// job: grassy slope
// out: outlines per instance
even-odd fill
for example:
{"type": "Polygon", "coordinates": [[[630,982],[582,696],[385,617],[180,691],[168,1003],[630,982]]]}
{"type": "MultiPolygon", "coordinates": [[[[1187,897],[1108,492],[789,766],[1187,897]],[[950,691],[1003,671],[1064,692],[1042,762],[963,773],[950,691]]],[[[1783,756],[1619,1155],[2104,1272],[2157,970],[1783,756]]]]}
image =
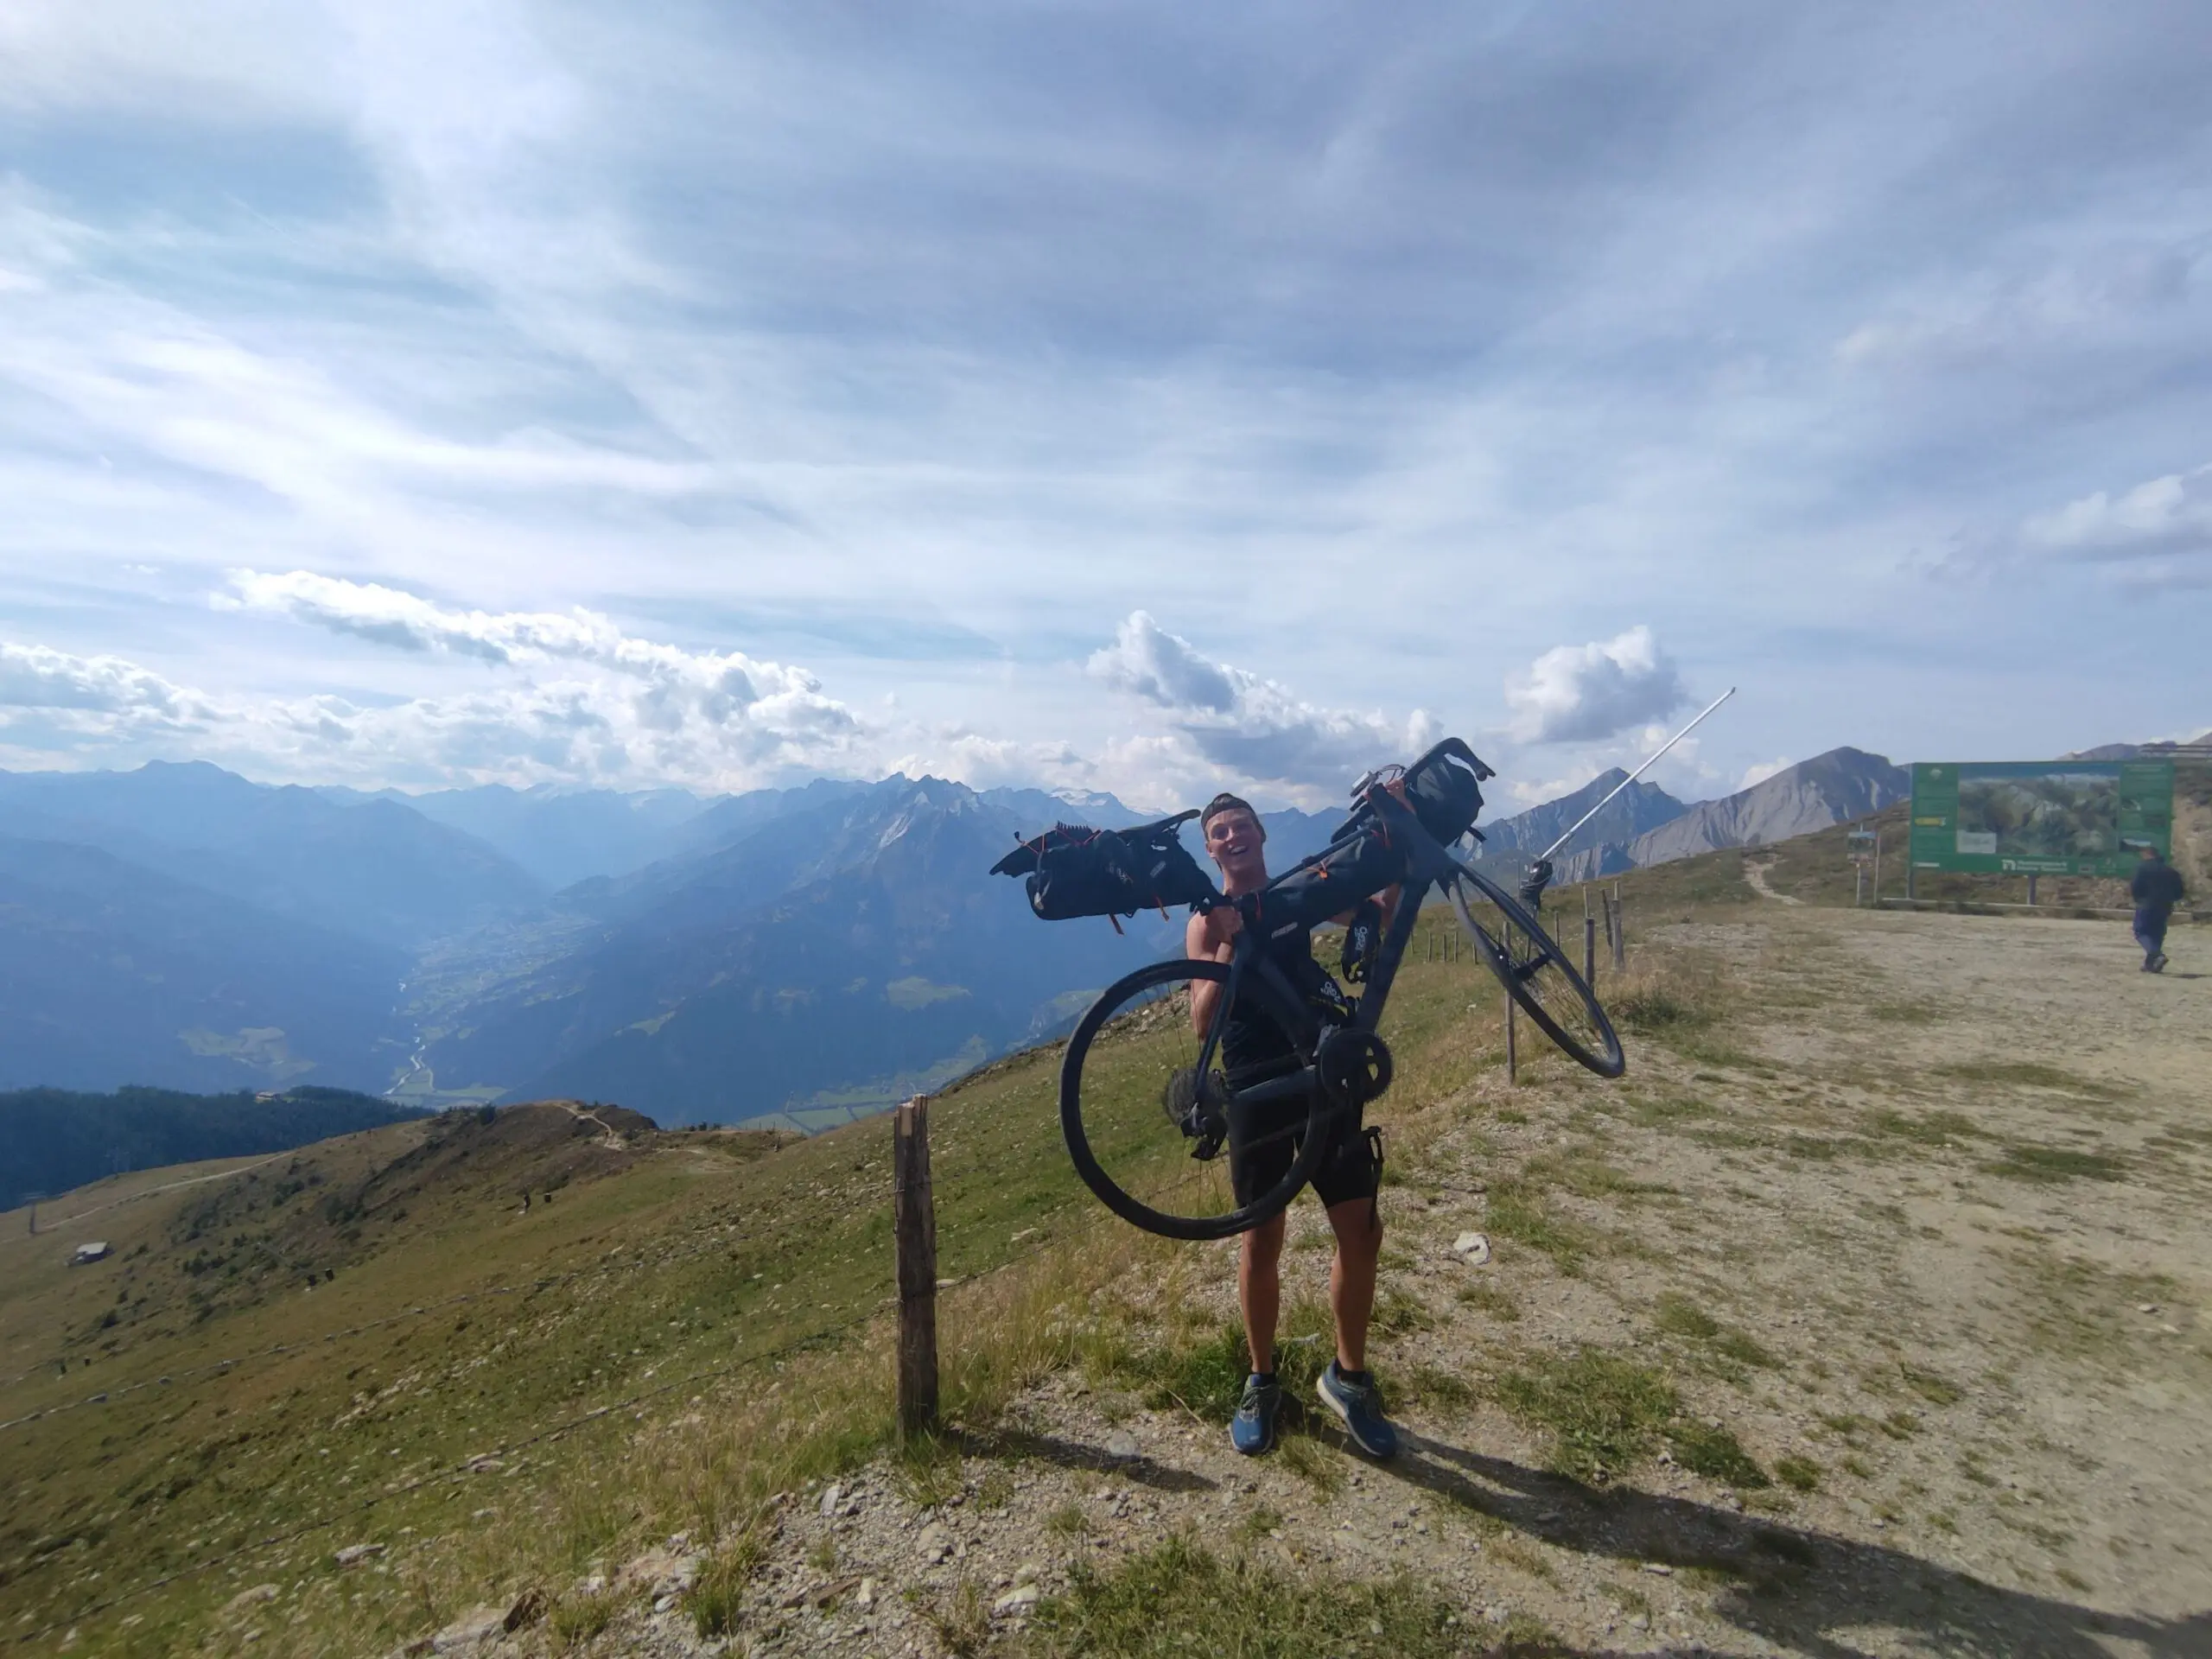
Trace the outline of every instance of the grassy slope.
{"type": "MultiPolygon", "coordinates": [[[[302,1628],[327,1630],[340,1593],[359,1598],[346,1619],[364,1651],[416,1633],[448,1594],[444,1567],[336,1576],[328,1554],[350,1541],[431,1540],[488,1507],[503,1518],[498,1534],[473,1539],[467,1571],[481,1586],[543,1580],[687,1523],[682,1496],[603,1490],[652,1426],[718,1396],[692,1382],[461,1480],[442,1478],[466,1460],[632,1397],[830,1330],[851,1354],[871,1354],[878,1332],[842,1329],[881,1312],[891,1292],[888,1123],[867,1121],[764,1155],[761,1137],[653,1134],[569,1169],[555,1202],[518,1205],[572,1141],[503,1145],[466,1114],[324,1143],[218,1183],[155,1193],[60,1228],[51,1218],[105,1200],[117,1182],[53,1205],[34,1239],[19,1212],[0,1224],[0,1336],[29,1369],[0,1385],[0,1418],[53,1414],[7,1429],[0,1551],[0,1630],[78,1619],[89,1650],[165,1651],[206,1627],[242,1588],[271,1583],[302,1610],[302,1628]],[[86,1619],[93,1603],[242,1546],[338,1515],[347,1518],[86,1619]],[[116,1246],[115,1258],[89,1269],[62,1265],[88,1228],[116,1246]]],[[[1054,1116],[1057,1048],[995,1065],[938,1099],[931,1131],[943,1274],[953,1278],[1071,1255],[1078,1278],[1139,1244],[1088,1199],[1068,1167],[1054,1116]]],[[[1497,1054],[1493,990],[1471,1016],[1467,961],[1427,961],[1423,945],[1393,1002],[1406,1106],[1452,1090],[1497,1054]]],[[[808,1427],[833,1461],[880,1441],[887,1431],[886,1374],[870,1357],[863,1390],[808,1427]]],[[[997,1361],[947,1333],[956,1411],[963,1363],[988,1373],[997,1361]]],[[[758,1393],[762,1372],[738,1370],[723,1399],[758,1393]]],[[[563,1108],[503,1113],[500,1133],[535,1114],[568,1126],[563,1108]]],[[[734,1492],[758,1484],[728,1469],[715,1478],[734,1492]]]]}

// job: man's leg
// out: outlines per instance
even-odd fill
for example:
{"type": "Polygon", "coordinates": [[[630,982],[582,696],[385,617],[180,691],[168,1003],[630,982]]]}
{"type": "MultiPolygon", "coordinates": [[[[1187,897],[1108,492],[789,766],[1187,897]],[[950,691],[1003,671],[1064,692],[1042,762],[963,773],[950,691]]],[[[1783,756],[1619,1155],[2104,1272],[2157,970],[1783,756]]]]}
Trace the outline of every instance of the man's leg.
{"type": "Polygon", "coordinates": [[[2153,972],[2162,971],[2168,960],[2163,949],[2170,916],[2165,912],[2159,912],[2152,918],[2150,928],[2150,955],[2148,959],[2153,972]]]}
{"type": "Polygon", "coordinates": [[[1333,1205],[1326,1211],[1336,1236],[1337,1246],[1330,1281],[1332,1309],[1335,1322],[1338,1363],[1342,1370],[1364,1371],[1365,1345],[1373,1308],[1382,1230],[1376,1205],[1371,1198],[1357,1198],[1333,1205]]]}
{"type": "Polygon", "coordinates": [[[2153,912],[2147,907],[2138,906],[2133,922],[2133,933],[2136,943],[2144,951],[2144,969],[2148,971],[2158,953],[2160,931],[2153,912]]]}
{"type": "Polygon", "coordinates": [[[1330,1282],[1337,1337],[1337,1357],[1316,1383],[1320,1400],[1340,1417],[1354,1443],[1370,1456],[1387,1459],[1398,1451],[1398,1434],[1383,1413],[1379,1390],[1364,1366],[1364,1349],[1373,1307],[1382,1230],[1370,1187],[1369,1196],[1343,1199],[1329,1206],[1328,1213],[1338,1243],[1330,1282]]]}
{"type": "Polygon", "coordinates": [[[1252,1370],[1229,1428],[1233,1446],[1245,1455],[1260,1455],[1274,1444],[1275,1420],[1281,1397],[1275,1376],[1274,1342],[1280,1306],[1280,1257],[1285,1233],[1285,1218],[1281,1214],[1243,1235],[1240,1245],[1238,1288],[1252,1370]]]}
{"type": "Polygon", "coordinates": [[[1271,1374],[1274,1369],[1274,1343],[1280,1312],[1280,1259],[1285,1235],[1286,1216],[1280,1214],[1242,1235],[1238,1271],[1238,1292],[1253,1373],[1271,1374]]]}

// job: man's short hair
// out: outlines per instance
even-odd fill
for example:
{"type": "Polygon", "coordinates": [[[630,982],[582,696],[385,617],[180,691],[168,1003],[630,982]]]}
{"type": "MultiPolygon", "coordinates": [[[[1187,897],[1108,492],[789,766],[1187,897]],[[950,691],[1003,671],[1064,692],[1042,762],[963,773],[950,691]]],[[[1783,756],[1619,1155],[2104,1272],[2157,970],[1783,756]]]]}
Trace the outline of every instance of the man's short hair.
{"type": "Polygon", "coordinates": [[[1212,818],[1224,812],[1234,810],[1242,810],[1258,823],[1259,816],[1249,802],[1232,793],[1223,791],[1211,799],[1200,812],[1202,833],[1212,818]]]}

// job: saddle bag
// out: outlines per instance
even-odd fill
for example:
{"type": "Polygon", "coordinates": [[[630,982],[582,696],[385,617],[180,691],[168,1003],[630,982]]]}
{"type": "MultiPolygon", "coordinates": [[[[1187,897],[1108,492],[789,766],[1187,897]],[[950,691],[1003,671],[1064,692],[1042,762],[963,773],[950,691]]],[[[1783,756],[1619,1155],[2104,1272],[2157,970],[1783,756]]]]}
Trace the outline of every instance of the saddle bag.
{"type": "Polygon", "coordinates": [[[1120,831],[1063,824],[1026,842],[992,868],[991,874],[1027,877],[1026,887],[1033,912],[1043,920],[1132,916],[1142,910],[1189,905],[1216,895],[1216,890],[1179,840],[1179,825],[1198,814],[1193,811],[1120,831]]]}

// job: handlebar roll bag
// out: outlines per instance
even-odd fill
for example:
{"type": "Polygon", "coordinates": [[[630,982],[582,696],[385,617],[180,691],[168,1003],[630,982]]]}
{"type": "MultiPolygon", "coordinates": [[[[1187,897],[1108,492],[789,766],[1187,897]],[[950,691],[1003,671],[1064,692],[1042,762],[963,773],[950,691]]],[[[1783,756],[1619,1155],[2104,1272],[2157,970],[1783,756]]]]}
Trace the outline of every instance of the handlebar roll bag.
{"type": "Polygon", "coordinates": [[[1472,826],[1483,804],[1477,773],[1454,755],[1434,753],[1406,775],[1406,801],[1428,833],[1448,848],[1472,826]]]}
{"type": "Polygon", "coordinates": [[[1179,825],[1196,813],[1186,814],[1123,830],[1102,830],[1079,825],[1062,825],[1025,842],[992,868],[992,874],[1027,876],[1027,891],[1034,914],[1046,920],[1135,915],[1143,910],[1191,905],[1216,895],[1216,890],[1179,840],[1179,825]]]}

